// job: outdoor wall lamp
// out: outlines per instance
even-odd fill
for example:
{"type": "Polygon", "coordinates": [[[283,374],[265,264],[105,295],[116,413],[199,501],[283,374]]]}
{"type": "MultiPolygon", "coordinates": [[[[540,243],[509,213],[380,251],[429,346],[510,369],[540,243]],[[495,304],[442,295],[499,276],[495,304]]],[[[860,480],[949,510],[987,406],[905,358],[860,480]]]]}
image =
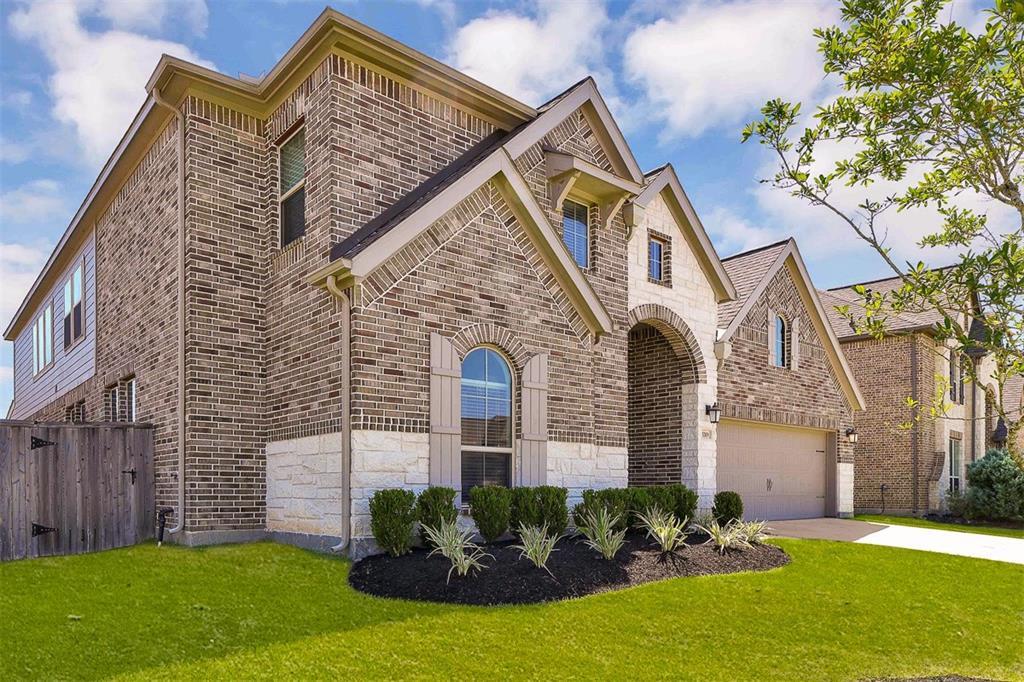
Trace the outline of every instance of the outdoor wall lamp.
{"type": "Polygon", "coordinates": [[[706,405],[705,409],[706,413],[709,417],[712,424],[718,424],[720,419],[721,411],[716,401],[716,403],[712,405],[706,405]]]}
{"type": "Polygon", "coordinates": [[[853,428],[848,428],[845,433],[849,443],[854,444],[858,442],[859,437],[857,431],[853,428]]]}

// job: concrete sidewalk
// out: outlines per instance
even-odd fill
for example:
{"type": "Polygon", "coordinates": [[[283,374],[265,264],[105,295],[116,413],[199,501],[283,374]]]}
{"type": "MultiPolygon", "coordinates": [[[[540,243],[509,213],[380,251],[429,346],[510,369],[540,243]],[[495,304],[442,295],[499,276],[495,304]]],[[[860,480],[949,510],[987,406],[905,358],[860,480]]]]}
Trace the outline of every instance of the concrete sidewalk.
{"type": "Polygon", "coordinates": [[[934,552],[1012,563],[1024,565],[1024,539],[907,526],[891,525],[835,518],[819,518],[768,522],[773,534],[783,537],[844,541],[934,552]]]}

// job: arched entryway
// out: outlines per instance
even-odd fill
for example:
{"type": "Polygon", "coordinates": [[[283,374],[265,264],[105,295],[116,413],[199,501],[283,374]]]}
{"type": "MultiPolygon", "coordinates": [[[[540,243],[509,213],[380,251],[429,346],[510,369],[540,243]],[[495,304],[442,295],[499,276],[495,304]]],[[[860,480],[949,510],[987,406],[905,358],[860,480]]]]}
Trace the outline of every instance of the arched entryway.
{"type": "Polygon", "coordinates": [[[642,486],[683,482],[696,488],[696,467],[698,442],[698,385],[705,380],[704,364],[693,335],[679,316],[662,306],[646,305],[631,311],[628,344],[628,412],[629,457],[628,468],[629,486],[642,486]]]}

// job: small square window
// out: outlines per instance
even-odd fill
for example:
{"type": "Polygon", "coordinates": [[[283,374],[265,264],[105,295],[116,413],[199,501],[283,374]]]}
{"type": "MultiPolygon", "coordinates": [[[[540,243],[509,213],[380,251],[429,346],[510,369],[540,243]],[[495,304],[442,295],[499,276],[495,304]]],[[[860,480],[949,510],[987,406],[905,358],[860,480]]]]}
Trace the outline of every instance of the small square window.
{"type": "Polygon", "coordinates": [[[305,234],[305,209],[304,182],[306,170],[305,161],[305,136],[304,129],[300,129],[284,142],[280,148],[280,166],[279,170],[280,192],[281,247],[285,246],[305,234]]]}
{"type": "Polygon", "coordinates": [[[661,240],[654,237],[649,237],[648,246],[648,274],[650,279],[659,282],[664,282],[664,260],[665,244],[661,240]]]}
{"type": "Polygon", "coordinates": [[[589,267],[589,242],[590,238],[589,221],[589,208],[585,205],[566,200],[563,204],[563,241],[579,267],[584,268],[589,267]]]}

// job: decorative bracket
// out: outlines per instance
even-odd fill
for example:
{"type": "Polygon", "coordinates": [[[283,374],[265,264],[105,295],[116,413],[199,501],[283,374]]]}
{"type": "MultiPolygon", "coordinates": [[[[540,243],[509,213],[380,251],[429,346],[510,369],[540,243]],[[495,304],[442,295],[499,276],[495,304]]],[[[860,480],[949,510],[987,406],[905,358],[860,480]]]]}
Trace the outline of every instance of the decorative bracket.
{"type": "Polygon", "coordinates": [[[549,199],[557,212],[561,212],[563,203],[581,174],[579,170],[573,170],[548,178],[549,194],[549,199]]]}

